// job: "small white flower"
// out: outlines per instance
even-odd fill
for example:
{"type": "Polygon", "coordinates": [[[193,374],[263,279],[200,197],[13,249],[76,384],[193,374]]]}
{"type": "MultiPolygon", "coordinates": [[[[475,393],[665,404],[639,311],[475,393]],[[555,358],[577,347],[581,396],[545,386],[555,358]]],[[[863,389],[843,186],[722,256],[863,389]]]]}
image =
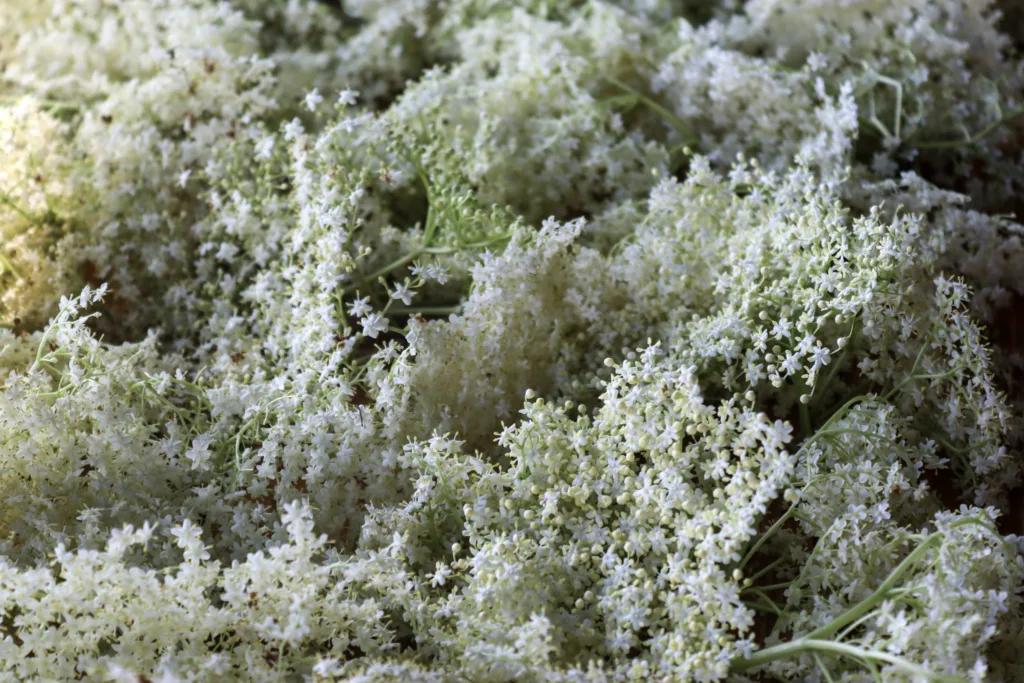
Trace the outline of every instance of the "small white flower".
{"type": "Polygon", "coordinates": [[[793,428],[790,423],[777,420],[766,429],[765,445],[774,448],[778,448],[790,442],[792,438],[793,428]]]}
{"type": "Polygon", "coordinates": [[[812,51],[808,57],[806,63],[809,70],[813,73],[824,70],[828,65],[828,61],[826,57],[823,53],[816,51],[812,51]]]}
{"type": "Polygon", "coordinates": [[[415,292],[408,287],[408,282],[404,282],[396,286],[395,290],[390,297],[394,300],[401,300],[405,306],[411,305],[415,292]]]}
{"type": "Polygon", "coordinates": [[[294,141],[304,133],[304,128],[301,122],[297,117],[286,124],[284,128],[284,136],[287,141],[294,141]]]}
{"type": "Polygon", "coordinates": [[[829,349],[823,346],[818,346],[811,352],[810,357],[815,371],[824,365],[828,365],[831,361],[831,357],[829,349]]]}
{"type": "Polygon", "coordinates": [[[425,280],[433,280],[442,285],[446,283],[448,279],[448,273],[444,266],[436,262],[427,265],[425,269],[422,270],[422,275],[425,280]]]}
{"type": "Polygon", "coordinates": [[[433,586],[444,586],[448,577],[452,575],[452,570],[444,562],[437,562],[436,566],[436,570],[432,575],[432,580],[431,582],[433,586]]]}
{"type": "Polygon", "coordinates": [[[377,313],[373,313],[363,318],[360,322],[363,329],[363,334],[371,338],[376,339],[380,333],[385,332],[388,328],[389,320],[377,313]]]}
{"type": "Polygon", "coordinates": [[[341,676],[343,672],[342,668],[339,664],[338,660],[333,658],[318,660],[313,667],[313,672],[316,677],[325,678],[329,678],[341,676]]]}
{"type": "Polygon", "coordinates": [[[191,448],[185,453],[185,457],[192,463],[192,468],[201,471],[208,471],[211,467],[212,453],[210,447],[212,440],[212,436],[205,434],[194,439],[191,448]]]}
{"type": "Polygon", "coordinates": [[[256,143],[255,153],[256,159],[262,160],[266,160],[271,158],[275,144],[275,137],[272,135],[266,135],[256,143]]]}
{"type": "Polygon", "coordinates": [[[801,367],[799,355],[792,352],[787,352],[785,357],[780,366],[780,369],[791,375],[795,374],[801,367]]]}
{"type": "Polygon", "coordinates": [[[365,297],[353,300],[349,306],[349,313],[355,317],[361,317],[369,313],[372,309],[369,302],[369,297],[365,297]]]}
{"type": "Polygon", "coordinates": [[[784,317],[777,321],[774,325],[771,333],[776,339],[789,338],[791,337],[792,324],[784,317]]]}
{"type": "Polygon", "coordinates": [[[351,106],[356,104],[358,99],[359,93],[356,91],[349,89],[344,89],[339,93],[338,102],[339,106],[351,106]]]}
{"type": "Polygon", "coordinates": [[[312,112],[315,112],[318,107],[322,102],[323,98],[318,89],[314,89],[305,96],[304,102],[307,109],[312,112]]]}
{"type": "Polygon", "coordinates": [[[239,250],[237,246],[229,242],[222,242],[220,245],[216,255],[216,258],[221,261],[229,263],[233,261],[239,250]]]}
{"type": "Polygon", "coordinates": [[[184,556],[186,560],[191,562],[208,560],[210,555],[203,545],[201,539],[202,529],[192,524],[191,520],[187,519],[180,526],[174,527],[171,531],[171,535],[177,539],[176,543],[184,552],[184,556]]]}
{"type": "Polygon", "coordinates": [[[178,184],[180,188],[185,188],[192,172],[191,169],[186,169],[179,174],[178,180],[178,184]]]}

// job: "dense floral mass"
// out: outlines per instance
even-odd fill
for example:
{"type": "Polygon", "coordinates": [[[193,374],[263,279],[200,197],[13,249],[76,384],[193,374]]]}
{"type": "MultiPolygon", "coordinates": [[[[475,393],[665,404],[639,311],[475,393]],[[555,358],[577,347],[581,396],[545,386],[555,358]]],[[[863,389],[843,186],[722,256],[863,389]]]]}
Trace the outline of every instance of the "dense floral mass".
{"type": "Polygon", "coordinates": [[[3,0],[0,20],[0,678],[16,680],[691,681],[1024,681],[1024,546],[1020,478],[1024,454],[1024,317],[1024,19],[1013,1],[933,0],[3,0]]]}

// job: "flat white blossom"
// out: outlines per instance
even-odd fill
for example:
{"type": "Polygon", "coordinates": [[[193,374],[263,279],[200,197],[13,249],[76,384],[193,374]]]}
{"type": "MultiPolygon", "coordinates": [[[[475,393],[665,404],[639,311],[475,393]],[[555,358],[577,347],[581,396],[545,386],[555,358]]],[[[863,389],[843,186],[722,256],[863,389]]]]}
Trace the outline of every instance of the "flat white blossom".
{"type": "Polygon", "coordinates": [[[315,112],[322,101],[323,103],[323,98],[318,89],[314,89],[305,95],[304,101],[305,107],[311,112],[315,112]]]}

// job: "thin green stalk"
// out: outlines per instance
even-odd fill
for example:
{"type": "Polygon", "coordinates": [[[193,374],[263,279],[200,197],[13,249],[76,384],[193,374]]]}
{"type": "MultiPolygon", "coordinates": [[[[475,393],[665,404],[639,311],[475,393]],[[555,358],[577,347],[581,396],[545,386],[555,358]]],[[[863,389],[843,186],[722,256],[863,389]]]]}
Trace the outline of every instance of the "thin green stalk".
{"type": "Polygon", "coordinates": [[[843,641],[848,635],[854,631],[866,621],[871,618],[874,614],[873,612],[869,612],[857,620],[848,625],[838,636],[836,640],[843,641]]]}
{"type": "Polygon", "coordinates": [[[828,428],[836,421],[841,418],[854,406],[858,403],[870,398],[870,395],[859,395],[849,400],[833,413],[819,429],[819,430],[812,435],[801,445],[801,449],[814,441],[827,432],[828,428]]]}
{"type": "Polygon", "coordinates": [[[50,325],[46,330],[39,344],[34,362],[30,368],[30,373],[35,372],[43,361],[43,358],[46,345],[49,341],[49,338],[54,328],[54,325],[50,325]]]}
{"type": "Polygon", "coordinates": [[[769,647],[752,654],[748,659],[740,656],[733,659],[730,665],[730,672],[739,673],[781,659],[796,657],[804,654],[823,653],[847,657],[864,662],[877,662],[891,665],[911,675],[923,677],[929,680],[938,681],[958,682],[967,680],[959,677],[933,673],[902,658],[884,652],[869,650],[853,645],[826,640],[804,638],[791,642],[769,647]]]}
{"type": "MultiPolygon", "coordinates": [[[[765,591],[775,590],[789,587],[799,579],[794,579],[792,580],[768,585],[759,587],[760,590],[765,591]]],[[[818,575],[814,577],[808,577],[807,581],[816,577],[821,575],[818,575]]]]}
{"type": "MultiPolygon", "coordinates": [[[[747,578],[752,582],[754,582],[769,572],[785,560],[785,556],[782,556],[777,559],[754,574],[747,578]]],[[[767,590],[767,587],[762,587],[762,590],[767,590]]]]}
{"type": "Polygon", "coordinates": [[[745,602],[744,604],[751,609],[777,617],[779,616],[779,610],[777,606],[773,604],[771,605],[767,605],[759,601],[757,602],[745,602]]]}
{"type": "Polygon", "coordinates": [[[384,276],[414,261],[426,252],[426,248],[421,248],[414,250],[377,270],[368,276],[362,279],[362,282],[374,282],[379,278],[384,276]]]}
{"type": "Polygon", "coordinates": [[[829,387],[845,361],[849,350],[854,343],[854,338],[857,332],[857,323],[858,319],[855,317],[849,333],[846,337],[847,341],[838,358],[833,359],[828,375],[821,381],[816,382],[816,386],[829,387]]]}
{"type": "Polygon", "coordinates": [[[461,305],[457,304],[448,306],[430,306],[414,307],[396,306],[390,309],[391,314],[402,315],[447,316],[455,313],[460,309],[461,305]]]}
{"type": "MultiPolygon", "coordinates": [[[[807,634],[806,639],[817,639],[831,637],[848,625],[858,620],[891,596],[892,591],[905,574],[915,565],[935,546],[942,541],[943,535],[942,531],[936,531],[925,538],[890,574],[869,597],[861,601],[825,625],[807,634]]],[[[951,525],[951,529],[975,523],[987,526],[975,518],[965,518],[951,525]]]]}
{"type": "Polygon", "coordinates": [[[808,404],[800,400],[798,410],[801,430],[801,434],[806,437],[810,436],[813,432],[813,427],[808,404]]]}
{"type": "Polygon", "coordinates": [[[887,403],[891,397],[900,389],[905,385],[916,378],[914,375],[920,363],[924,353],[930,344],[933,335],[937,329],[937,325],[929,331],[921,346],[910,371],[909,376],[897,385],[884,396],[884,399],[887,403]]]}
{"type": "Polygon", "coordinates": [[[25,279],[22,275],[4,255],[0,252],[0,267],[13,275],[19,281],[25,279]]]}
{"type": "Polygon", "coordinates": [[[762,534],[741,560],[738,566],[741,570],[756,553],[779,528],[795,514],[795,505],[793,505],[763,534],[762,534]]]}
{"type": "Polygon", "coordinates": [[[941,532],[935,532],[928,537],[898,565],[874,592],[867,598],[861,601],[825,625],[809,633],[805,638],[812,640],[831,637],[851,623],[856,621],[887,599],[890,592],[908,571],[928,552],[941,540],[942,536],[941,532]]]}
{"type": "Polygon", "coordinates": [[[817,652],[812,654],[816,664],[821,672],[827,683],[834,683],[834,680],[828,670],[824,663],[817,652]]]}
{"type": "Polygon", "coordinates": [[[605,76],[605,79],[614,85],[635,97],[641,102],[654,111],[666,119],[684,138],[687,145],[695,145],[698,141],[697,137],[693,132],[688,125],[672,112],[651,98],[641,93],[629,85],[612,76],[605,76]]]}
{"type": "Polygon", "coordinates": [[[823,436],[829,436],[847,434],[856,435],[869,440],[874,440],[892,444],[896,446],[900,446],[897,441],[889,437],[882,435],[855,429],[831,429],[829,430],[819,430],[819,434],[824,432],[823,436]]]}
{"type": "Polygon", "coordinates": [[[8,206],[18,214],[33,224],[36,224],[40,221],[27,212],[15,203],[6,192],[0,190],[0,203],[8,206]]]}
{"type": "Polygon", "coordinates": [[[914,147],[920,149],[947,149],[975,145],[1003,125],[1024,115],[1024,108],[1020,108],[1002,116],[979,131],[973,133],[963,130],[964,138],[959,140],[944,140],[922,141],[910,144],[914,147]]]}
{"type": "Polygon", "coordinates": [[[750,588],[751,592],[762,600],[771,607],[773,613],[776,617],[780,617],[783,612],[773,600],[762,591],[755,588],[750,588]]]}

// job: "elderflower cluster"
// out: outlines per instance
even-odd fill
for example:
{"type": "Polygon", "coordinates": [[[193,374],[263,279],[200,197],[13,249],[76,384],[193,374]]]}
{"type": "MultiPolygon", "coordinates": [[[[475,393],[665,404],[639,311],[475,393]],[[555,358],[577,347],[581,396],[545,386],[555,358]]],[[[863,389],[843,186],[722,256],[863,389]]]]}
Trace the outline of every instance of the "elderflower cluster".
{"type": "Polygon", "coordinates": [[[7,0],[0,9],[0,497],[0,678],[62,680],[644,681],[879,680],[1019,681],[1024,675],[1024,512],[1020,504],[1024,453],[1024,362],[1019,311],[1023,294],[1021,35],[1012,3],[987,0],[717,0],[339,0],[7,0]]]}

